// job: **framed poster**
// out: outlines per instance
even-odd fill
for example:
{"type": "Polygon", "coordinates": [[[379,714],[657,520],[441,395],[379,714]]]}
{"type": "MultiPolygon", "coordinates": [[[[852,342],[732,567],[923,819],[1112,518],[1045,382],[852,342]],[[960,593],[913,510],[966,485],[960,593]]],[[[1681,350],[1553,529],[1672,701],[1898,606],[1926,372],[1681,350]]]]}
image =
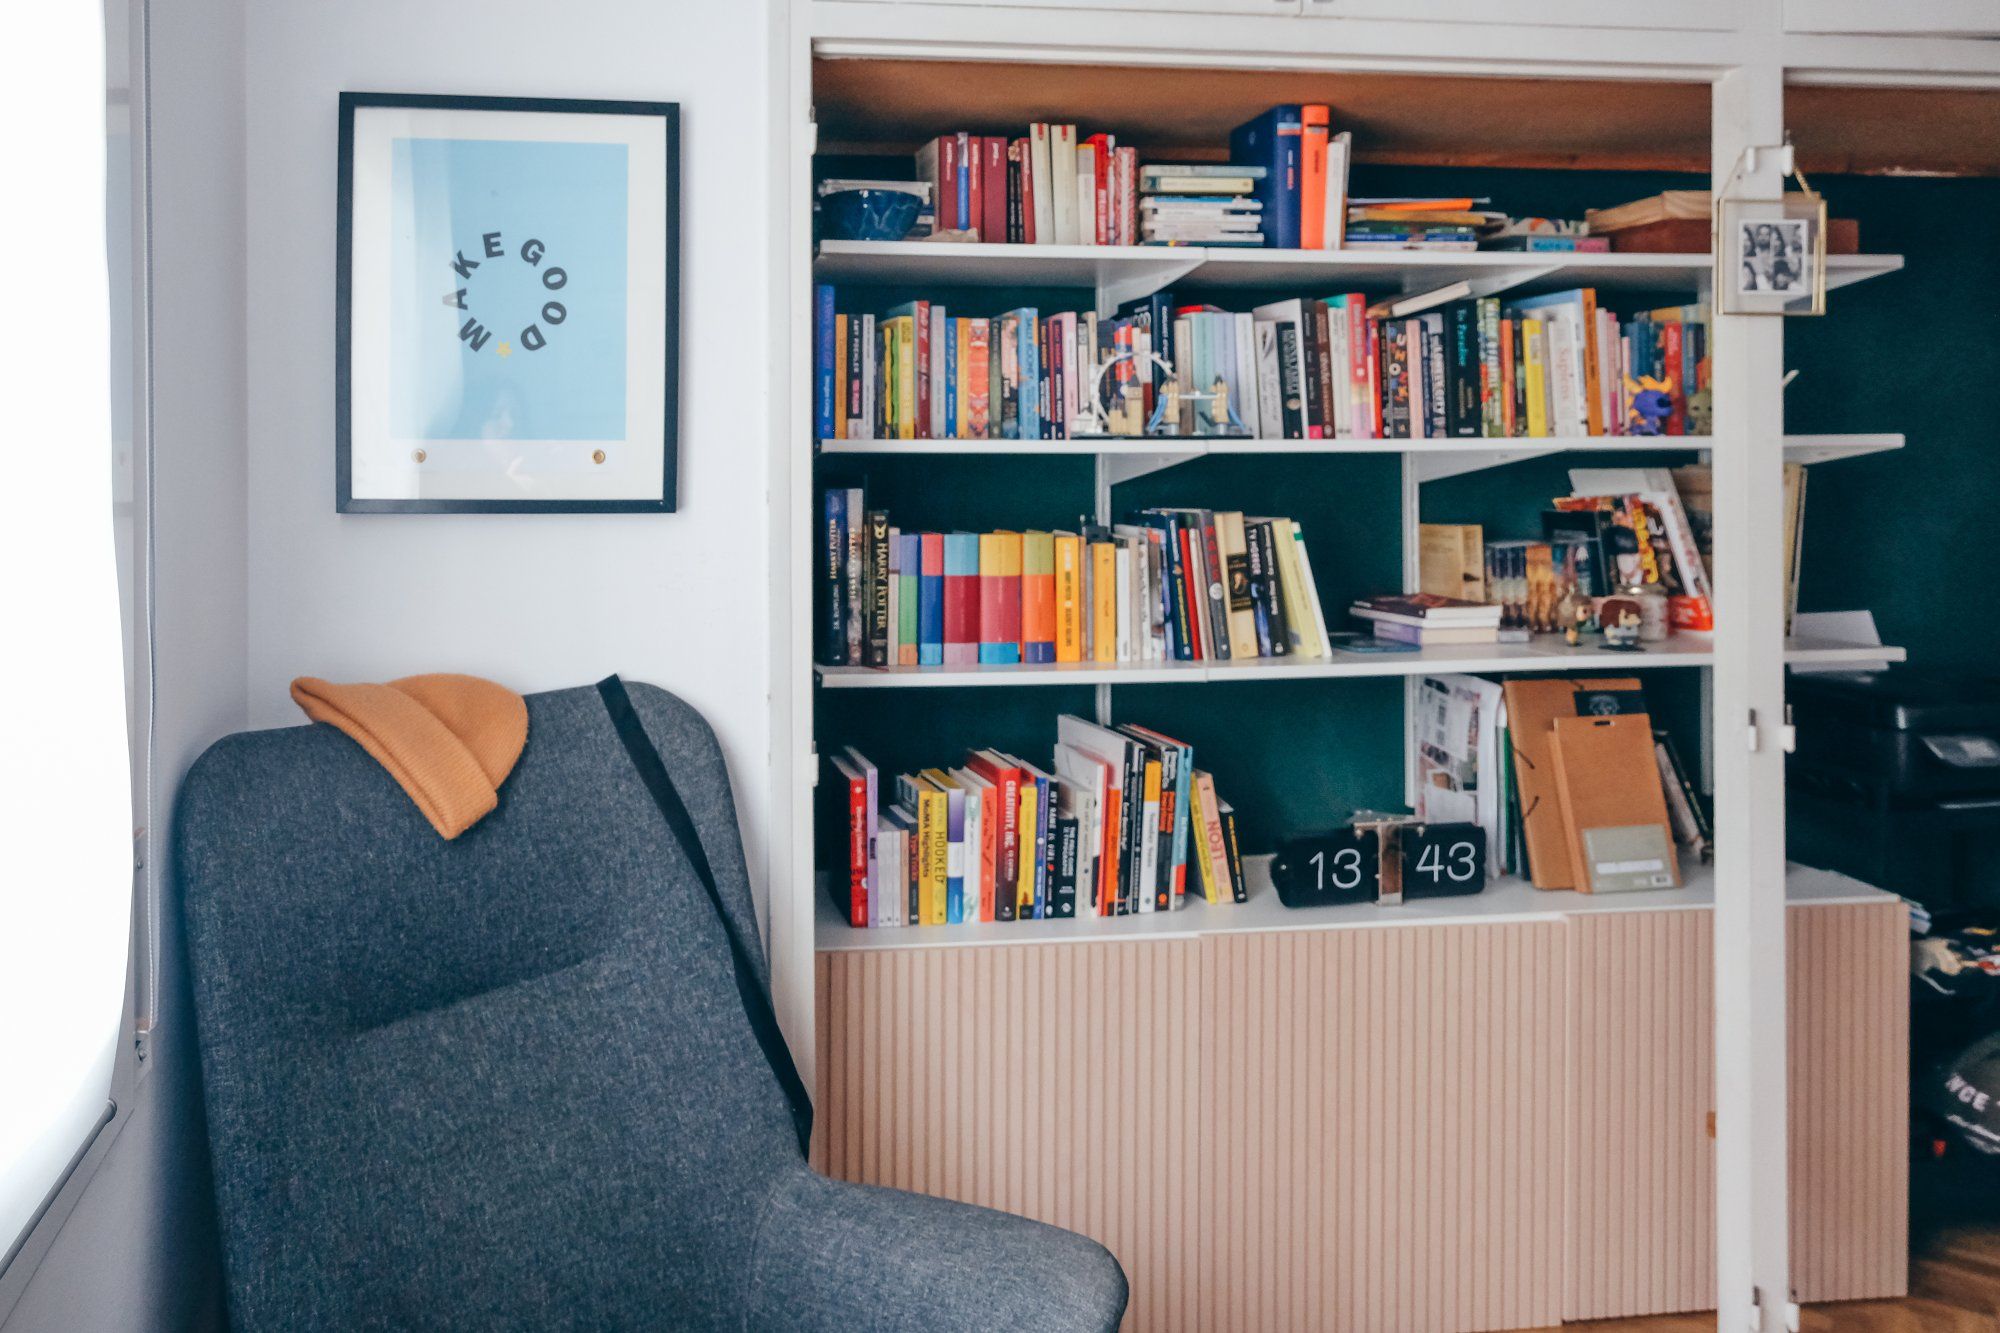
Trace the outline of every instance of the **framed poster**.
{"type": "Polygon", "coordinates": [[[336,386],[337,509],[349,513],[530,512],[672,512],[676,507],[679,250],[679,107],[658,103],[346,93],[340,94],[336,386]]]}
{"type": "Polygon", "coordinates": [[[1823,315],[1825,308],[1826,258],[1826,206],[1823,196],[1807,191],[1787,192],[1780,201],[1723,200],[1718,215],[1716,294],[1718,314],[1823,315]]]}

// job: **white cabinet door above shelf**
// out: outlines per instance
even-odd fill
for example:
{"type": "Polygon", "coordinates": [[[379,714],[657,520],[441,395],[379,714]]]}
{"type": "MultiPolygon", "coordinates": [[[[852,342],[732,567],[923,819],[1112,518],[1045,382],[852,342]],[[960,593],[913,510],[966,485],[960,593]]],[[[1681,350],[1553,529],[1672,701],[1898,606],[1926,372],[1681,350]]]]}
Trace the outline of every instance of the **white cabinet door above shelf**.
{"type": "Polygon", "coordinates": [[[1991,0],[1903,0],[1893,5],[1876,0],[1786,0],[1784,9],[1786,30],[1801,33],[1982,37],[2000,36],[2000,5],[1991,0]]]}
{"type": "Polygon", "coordinates": [[[1733,30],[1738,26],[1736,6],[1729,0],[1304,0],[1303,12],[1310,17],[1403,20],[1544,26],[1704,30],[1733,30]]]}

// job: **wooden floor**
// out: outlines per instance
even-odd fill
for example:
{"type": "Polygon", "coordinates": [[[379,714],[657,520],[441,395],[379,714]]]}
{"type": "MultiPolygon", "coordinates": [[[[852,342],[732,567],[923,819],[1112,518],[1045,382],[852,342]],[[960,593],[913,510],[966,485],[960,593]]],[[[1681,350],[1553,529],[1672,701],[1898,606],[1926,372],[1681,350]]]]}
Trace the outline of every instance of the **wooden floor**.
{"type": "MultiPolygon", "coordinates": [[[[1910,1269],[1910,1297],[1902,1300],[1866,1301],[1806,1307],[1802,1323],[1803,1333],[2000,1333],[2000,1227],[1952,1227],[1938,1230],[1917,1244],[1910,1269]]],[[[1558,1333],[1714,1333],[1716,1322],[1712,1313],[1566,1324],[1558,1333]]]]}

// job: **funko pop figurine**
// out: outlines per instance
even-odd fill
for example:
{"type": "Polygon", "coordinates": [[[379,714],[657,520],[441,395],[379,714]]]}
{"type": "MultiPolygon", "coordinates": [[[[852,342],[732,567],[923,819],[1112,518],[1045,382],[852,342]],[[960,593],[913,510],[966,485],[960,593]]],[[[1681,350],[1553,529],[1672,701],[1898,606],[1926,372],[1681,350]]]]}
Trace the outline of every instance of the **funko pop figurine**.
{"type": "Polygon", "coordinates": [[[1662,435],[1665,422],[1672,412],[1672,378],[1641,377],[1635,380],[1628,376],[1625,382],[1627,392],[1632,396],[1626,433],[1633,435],[1654,436],[1662,435]]]}
{"type": "Polygon", "coordinates": [[[1606,650],[1635,652],[1641,651],[1640,637],[1643,620],[1642,608],[1633,597],[1620,595],[1605,598],[1599,604],[1598,613],[1606,650]]]}

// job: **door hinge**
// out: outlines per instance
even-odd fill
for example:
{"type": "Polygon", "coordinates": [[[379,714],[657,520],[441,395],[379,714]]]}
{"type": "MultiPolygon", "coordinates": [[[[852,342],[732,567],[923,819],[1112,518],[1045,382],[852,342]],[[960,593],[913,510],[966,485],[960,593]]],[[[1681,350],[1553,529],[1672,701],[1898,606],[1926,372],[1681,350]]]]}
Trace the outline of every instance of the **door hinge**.
{"type": "Polygon", "coordinates": [[[1780,736],[1783,752],[1787,754],[1796,753],[1796,732],[1793,722],[1793,712],[1792,707],[1789,703],[1785,706],[1784,721],[1780,729],[1780,736]]]}
{"type": "Polygon", "coordinates": [[[1747,748],[1749,752],[1756,753],[1760,748],[1760,734],[1756,712],[1753,708],[1748,714],[1747,735],[1747,748]]]}
{"type": "Polygon", "coordinates": [[[816,788],[818,784],[820,767],[817,746],[809,746],[806,758],[806,785],[811,788],[816,788]]]}

